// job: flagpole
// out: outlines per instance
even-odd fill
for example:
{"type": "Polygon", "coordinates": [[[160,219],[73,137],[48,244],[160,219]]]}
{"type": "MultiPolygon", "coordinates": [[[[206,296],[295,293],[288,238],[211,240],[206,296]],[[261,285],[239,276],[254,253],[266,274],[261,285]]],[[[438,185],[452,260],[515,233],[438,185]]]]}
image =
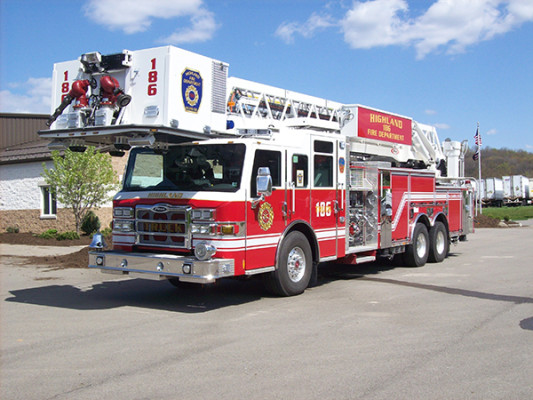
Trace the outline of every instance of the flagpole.
{"type": "MultiPolygon", "coordinates": [[[[478,189],[481,189],[481,181],[482,177],[481,166],[481,144],[482,146],[481,136],[479,132],[479,121],[477,124],[478,144],[478,164],[479,180],[479,184],[480,188],[478,189]]],[[[481,190],[479,190],[479,206],[480,214],[482,214],[482,207],[481,190]]]]}

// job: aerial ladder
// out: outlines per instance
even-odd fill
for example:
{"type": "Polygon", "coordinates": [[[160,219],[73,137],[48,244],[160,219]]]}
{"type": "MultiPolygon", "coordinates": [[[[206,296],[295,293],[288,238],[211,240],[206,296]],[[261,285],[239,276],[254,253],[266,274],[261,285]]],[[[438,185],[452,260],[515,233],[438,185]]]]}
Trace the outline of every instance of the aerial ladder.
{"type": "Polygon", "coordinates": [[[380,160],[388,161],[397,166],[435,169],[445,175],[445,155],[434,127],[416,122],[410,118],[359,105],[345,104],[234,77],[227,77],[229,64],[170,46],[160,48],[123,52],[106,56],[96,52],[83,54],[80,59],[56,64],[54,68],[53,86],[57,89],[53,98],[53,112],[49,120],[50,130],[40,131],[40,136],[51,140],[50,147],[54,149],[69,148],[82,151],[86,145],[94,145],[115,155],[121,155],[132,146],[141,145],[154,147],[187,141],[248,134],[255,134],[284,129],[311,129],[345,135],[351,150],[361,161],[380,160]],[[385,132],[364,126],[364,117],[370,113],[383,117],[385,132]],[[401,135],[394,134],[395,125],[403,124],[401,135]],[[365,129],[378,132],[371,137],[365,129]]]}

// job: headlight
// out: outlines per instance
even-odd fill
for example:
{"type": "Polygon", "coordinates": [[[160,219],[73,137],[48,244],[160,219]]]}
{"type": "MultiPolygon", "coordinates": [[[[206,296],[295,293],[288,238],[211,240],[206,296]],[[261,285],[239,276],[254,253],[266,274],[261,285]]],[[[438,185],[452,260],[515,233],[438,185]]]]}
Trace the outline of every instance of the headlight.
{"type": "Polygon", "coordinates": [[[210,221],[214,220],[214,216],[215,210],[211,209],[193,209],[192,212],[192,219],[195,220],[199,220],[210,221]]]}
{"type": "Polygon", "coordinates": [[[134,223],[133,221],[121,220],[114,220],[113,225],[113,230],[119,232],[130,232],[134,231],[134,223]]]}
{"type": "Polygon", "coordinates": [[[191,234],[208,235],[215,235],[216,233],[216,224],[192,224],[191,227],[191,234]]]}
{"type": "Polygon", "coordinates": [[[204,261],[208,260],[214,255],[216,251],[216,247],[212,245],[205,242],[199,242],[195,247],[194,253],[195,253],[196,258],[202,261],[204,261]]]}
{"type": "Polygon", "coordinates": [[[134,216],[134,212],[133,208],[125,207],[117,207],[113,209],[113,217],[129,218],[133,218],[134,216]]]}

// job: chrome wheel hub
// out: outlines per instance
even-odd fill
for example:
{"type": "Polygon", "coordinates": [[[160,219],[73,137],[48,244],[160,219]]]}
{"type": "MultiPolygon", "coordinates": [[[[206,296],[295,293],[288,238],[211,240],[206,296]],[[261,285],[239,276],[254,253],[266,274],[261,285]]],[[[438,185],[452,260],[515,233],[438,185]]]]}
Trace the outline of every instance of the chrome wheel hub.
{"type": "Polygon", "coordinates": [[[302,249],[298,247],[294,247],[290,252],[288,256],[287,263],[288,276],[292,282],[299,282],[303,277],[305,273],[306,267],[306,262],[304,253],[302,249]]]}
{"type": "Polygon", "coordinates": [[[421,259],[425,256],[427,249],[427,243],[425,235],[419,234],[416,240],[416,250],[417,256],[421,259]]]}
{"type": "Polygon", "coordinates": [[[440,254],[444,253],[445,249],[445,237],[443,232],[441,231],[439,232],[438,233],[436,239],[436,249],[438,254],[440,254]]]}

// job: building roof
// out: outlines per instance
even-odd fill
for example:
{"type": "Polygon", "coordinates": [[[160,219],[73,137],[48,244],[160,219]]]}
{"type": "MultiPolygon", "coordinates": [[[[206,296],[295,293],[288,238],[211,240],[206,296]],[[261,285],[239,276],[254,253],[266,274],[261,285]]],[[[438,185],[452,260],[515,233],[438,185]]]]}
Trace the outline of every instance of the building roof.
{"type": "Polygon", "coordinates": [[[44,114],[26,114],[0,113],[0,164],[7,164],[34,161],[41,161],[51,159],[51,153],[48,147],[49,141],[40,138],[37,132],[48,128],[46,124],[48,120],[48,115],[44,114]]]}
{"type": "Polygon", "coordinates": [[[51,152],[47,146],[50,141],[39,139],[35,141],[14,146],[8,148],[0,149],[0,165],[27,162],[51,160],[51,152]]]}

